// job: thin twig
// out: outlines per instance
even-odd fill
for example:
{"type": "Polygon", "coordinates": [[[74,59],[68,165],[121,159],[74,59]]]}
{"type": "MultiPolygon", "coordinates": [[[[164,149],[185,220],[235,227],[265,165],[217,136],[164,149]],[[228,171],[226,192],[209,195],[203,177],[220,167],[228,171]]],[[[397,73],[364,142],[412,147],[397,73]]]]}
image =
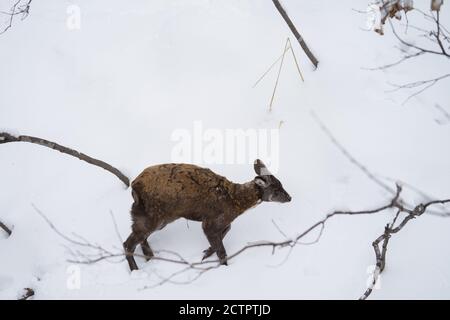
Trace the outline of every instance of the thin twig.
{"type": "Polygon", "coordinates": [[[298,72],[301,78],[302,82],[304,82],[304,78],[299,66],[299,64],[297,60],[296,56],[291,44],[290,38],[287,38],[287,42],[288,40],[290,50],[293,56],[294,61],[298,72]]]}
{"type": "Polygon", "coordinates": [[[282,58],[280,64],[275,84],[270,102],[269,107],[269,111],[272,111],[272,107],[275,95],[279,80],[283,64],[286,51],[287,51],[288,45],[288,40],[287,38],[283,52],[282,58]]]}
{"type": "Polygon", "coordinates": [[[22,5],[19,4],[23,1],[21,0],[17,0],[13,5],[10,10],[11,11],[7,12],[1,11],[0,14],[6,15],[10,17],[9,18],[6,26],[1,32],[0,30],[0,35],[4,33],[10,29],[12,27],[15,16],[22,15],[21,20],[24,20],[29,14],[30,9],[32,1],[33,0],[26,0],[26,2],[22,5]]]}
{"type": "Polygon", "coordinates": [[[284,56],[286,52],[287,48],[269,67],[266,70],[258,79],[252,87],[253,88],[255,88],[260,82],[273,68],[284,56]]]}
{"type": "Polygon", "coordinates": [[[310,111],[313,118],[323,131],[328,137],[331,141],[344,155],[348,160],[362,171],[368,178],[381,187],[385,190],[392,194],[396,193],[394,190],[378,178],[364,165],[353,157],[350,153],[334,136],[331,132],[317,115],[314,111],[310,111]]]}
{"type": "MultiPolygon", "coordinates": [[[[382,0],[378,3],[382,12],[381,27],[375,31],[383,35],[383,26],[387,20],[391,28],[393,34],[404,48],[400,48],[404,55],[400,60],[378,67],[368,69],[371,70],[383,70],[391,68],[411,59],[428,54],[440,56],[449,61],[450,55],[448,51],[450,44],[450,39],[448,30],[441,24],[439,11],[434,15],[432,11],[430,15],[418,9],[412,7],[412,3],[403,2],[399,0],[385,1],[382,0]],[[403,11],[407,19],[406,29],[411,28],[420,32],[419,37],[428,39],[432,44],[432,46],[417,45],[416,43],[406,40],[400,36],[391,20],[395,17],[398,18],[402,11],[403,11]],[[409,25],[408,11],[413,11],[421,13],[425,19],[433,23],[435,29],[429,30],[409,25]],[[414,53],[407,53],[408,49],[413,49],[414,53]]],[[[402,85],[393,85],[397,88],[389,92],[405,89],[420,88],[407,97],[402,104],[406,104],[411,99],[417,96],[436,84],[438,82],[450,76],[450,74],[446,74],[429,80],[412,82],[402,85]]]]}
{"type": "Polygon", "coordinates": [[[403,101],[402,105],[406,104],[409,100],[418,95],[422,93],[434,85],[441,80],[450,77],[450,74],[446,74],[432,79],[419,81],[412,82],[401,85],[391,84],[396,87],[395,89],[387,91],[389,92],[393,92],[397,91],[401,89],[410,89],[414,88],[423,87],[409,96],[408,97],[408,98],[403,101]]]}

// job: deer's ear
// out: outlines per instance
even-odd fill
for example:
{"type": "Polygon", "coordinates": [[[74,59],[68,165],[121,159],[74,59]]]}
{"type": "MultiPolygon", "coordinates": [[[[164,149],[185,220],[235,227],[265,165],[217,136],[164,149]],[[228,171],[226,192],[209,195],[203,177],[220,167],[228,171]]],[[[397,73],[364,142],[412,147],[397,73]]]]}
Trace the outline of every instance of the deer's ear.
{"type": "Polygon", "coordinates": [[[270,171],[269,171],[265,165],[260,159],[256,159],[254,163],[254,169],[257,175],[263,176],[266,175],[271,175],[270,171]]]}
{"type": "Polygon", "coordinates": [[[264,188],[265,186],[266,188],[268,184],[261,176],[260,178],[259,176],[254,179],[256,185],[257,185],[264,188]]]}

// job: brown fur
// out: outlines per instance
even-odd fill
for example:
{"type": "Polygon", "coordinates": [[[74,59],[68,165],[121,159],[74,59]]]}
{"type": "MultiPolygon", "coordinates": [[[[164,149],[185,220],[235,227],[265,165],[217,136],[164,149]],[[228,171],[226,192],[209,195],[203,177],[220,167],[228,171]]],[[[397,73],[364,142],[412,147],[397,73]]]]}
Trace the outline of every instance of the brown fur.
{"type": "Polygon", "coordinates": [[[222,263],[226,265],[226,253],[222,243],[222,239],[228,231],[233,220],[248,209],[259,203],[261,199],[261,192],[254,181],[242,184],[234,183],[208,169],[189,164],[164,164],[150,167],[144,170],[132,183],[132,193],[134,200],[131,212],[133,222],[131,235],[124,244],[131,270],[138,269],[132,255],[137,244],[141,243],[144,254],[149,258],[154,256],[146,240],[151,233],[180,218],[202,222],[202,227],[211,247],[205,250],[205,258],[216,252],[222,263]]]}
{"type": "Polygon", "coordinates": [[[252,181],[242,184],[234,183],[208,169],[188,164],[167,164],[152,166],[143,171],[132,183],[132,194],[134,201],[131,212],[133,222],[131,234],[125,242],[124,247],[131,271],[138,268],[133,256],[137,244],[141,244],[144,255],[149,259],[154,255],[147,241],[148,236],[153,232],[160,229],[179,218],[183,218],[196,221],[201,221],[203,230],[210,244],[209,248],[204,251],[204,259],[216,253],[222,264],[227,264],[226,252],[222,240],[230,229],[231,222],[242,213],[262,201],[286,203],[291,201],[291,196],[284,190],[280,181],[272,175],[262,161],[257,159],[254,164],[254,169],[257,175],[252,181]]]}
{"type": "Polygon", "coordinates": [[[152,213],[152,218],[167,224],[181,217],[191,220],[200,221],[207,219],[215,219],[218,213],[224,214],[229,222],[249,208],[255,205],[258,199],[258,190],[252,183],[242,185],[234,183],[208,169],[189,164],[164,164],[150,167],[143,171],[132,183],[132,189],[138,196],[146,212],[152,213]]]}

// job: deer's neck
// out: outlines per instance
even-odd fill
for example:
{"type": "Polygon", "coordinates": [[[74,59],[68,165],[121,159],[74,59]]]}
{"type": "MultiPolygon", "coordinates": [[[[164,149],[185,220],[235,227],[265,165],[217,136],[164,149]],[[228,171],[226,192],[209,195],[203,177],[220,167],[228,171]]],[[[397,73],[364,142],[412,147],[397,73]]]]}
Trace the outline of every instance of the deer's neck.
{"type": "Polygon", "coordinates": [[[255,206],[261,202],[261,197],[260,192],[254,181],[252,181],[242,184],[235,184],[234,189],[231,196],[232,196],[236,212],[236,216],[237,216],[243,213],[247,210],[255,206]]]}

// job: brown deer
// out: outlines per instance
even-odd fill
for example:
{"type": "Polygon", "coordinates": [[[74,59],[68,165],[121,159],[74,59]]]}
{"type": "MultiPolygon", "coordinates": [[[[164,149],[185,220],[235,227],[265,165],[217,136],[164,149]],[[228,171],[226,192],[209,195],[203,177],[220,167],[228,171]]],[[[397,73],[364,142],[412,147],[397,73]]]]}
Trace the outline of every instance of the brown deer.
{"type": "Polygon", "coordinates": [[[202,227],[210,246],[204,253],[203,259],[207,258],[216,252],[221,264],[227,265],[227,255],[222,240],[230,228],[231,222],[248,209],[263,201],[284,203],[291,201],[291,197],[283,188],[279,180],[269,172],[263,162],[258,159],[254,164],[254,169],[257,175],[252,181],[242,184],[234,183],[208,169],[189,164],[165,164],[152,166],[144,170],[132,183],[132,194],[134,201],[131,211],[132,221],[132,232],[124,244],[125,254],[131,270],[137,270],[138,268],[133,256],[136,246],[140,243],[144,254],[148,260],[153,257],[153,253],[147,241],[150,234],[163,228],[168,224],[180,218],[202,222],[202,227]]]}

